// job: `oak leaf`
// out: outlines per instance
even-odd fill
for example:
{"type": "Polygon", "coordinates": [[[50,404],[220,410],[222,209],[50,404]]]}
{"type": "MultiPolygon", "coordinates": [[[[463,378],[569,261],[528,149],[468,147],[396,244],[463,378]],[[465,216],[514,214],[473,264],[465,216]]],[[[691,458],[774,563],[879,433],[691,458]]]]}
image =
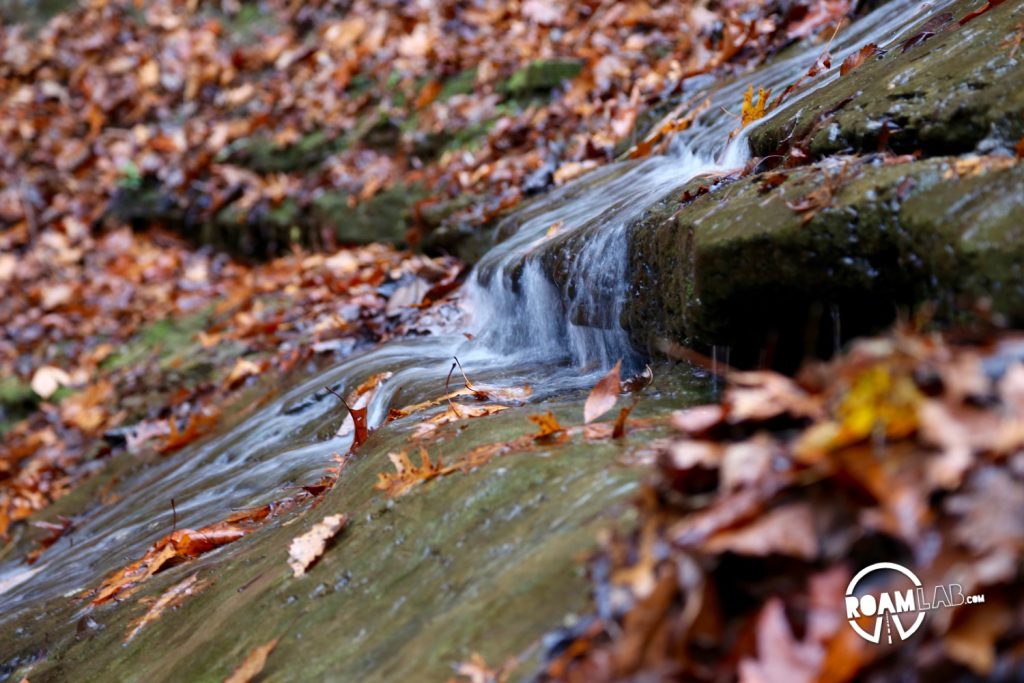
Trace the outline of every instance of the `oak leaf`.
{"type": "Polygon", "coordinates": [[[420,452],[421,463],[415,466],[405,451],[398,453],[389,453],[388,456],[395,468],[395,473],[389,473],[383,472],[378,474],[378,481],[373,488],[385,492],[392,497],[398,497],[406,493],[417,484],[453,472],[457,468],[444,466],[439,455],[436,463],[432,462],[426,450],[421,447],[420,452]]]}

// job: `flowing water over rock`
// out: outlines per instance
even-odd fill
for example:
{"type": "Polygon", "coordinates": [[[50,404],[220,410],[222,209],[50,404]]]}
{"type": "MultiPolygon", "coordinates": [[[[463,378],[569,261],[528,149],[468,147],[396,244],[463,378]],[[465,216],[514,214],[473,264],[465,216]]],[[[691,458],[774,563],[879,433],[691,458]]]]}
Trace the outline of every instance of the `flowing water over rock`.
{"type": "MultiPolygon", "coordinates": [[[[106,474],[53,508],[82,516],[73,536],[56,544],[30,569],[9,549],[0,561],[0,668],[0,680],[38,659],[32,681],[66,678],[168,679],[228,673],[250,648],[272,637],[285,636],[278,651],[295,669],[269,667],[268,680],[297,675],[355,680],[438,679],[475,649],[497,658],[522,650],[586,598],[573,555],[590,546],[611,511],[634,491],[637,472],[613,466],[623,453],[639,451],[658,429],[629,438],[624,445],[577,443],[495,461],[471,473],[433,482],[392,503],[371,489],[376,473],[390,469],[385,453],[409,448],[408,435],[422,414],[390,422],[370,439],[320,509],[298,525],[273,527],[156,578],[141,594],[153,595],[195,570],[209,575],[216,583],[123,648],[124,625],[142,609],[134,603],[88,610],[77,594],[144,553],[148,546],[171,530],[171,499],[175,501],[178,528],[198,528],[240,509],[276,500],[285,488],[313,483],[349,439],[334,437],[343,415],[325,385],[345,394],[375,372],[393,372],[369,405],[370,427],[383,425],[389,409],[440,396],[454,355],[476,383],[534,387],[531,404],[445,431],[436,446],[447,455],[533,431],[525,414],[553,408],[567,425],[580,422],[585,391],[619,357],[635,369],[641,360],[618,321],[627,295],[626,234],[628,225],[665,194],[696,176],[739,167],[748,159],[746,132],[729,139],[738,122],[719,108],[738,104],[749,85],[783,89],[811,65],[822,47],[809,45],[754,73],[692,93],[695,103],[711,96],[712,106],[665,156],[608,166],[525,207],[498,231],[505,238],[484,257],[460,295],[467,317],[444,335],[396,341],[349,359],[321,375],[286,388],[264,405],[228,421],[221,433],[160,460],[143,463],[119,456],[106,474]],[[287,544],[322,513],[348,511],[354,522],[309,578],[291,580],[285,562],[287,544]],[[552,250],[572,249],[563,277],[552,279],[542,260],[552,250]]],[[[845,31],[832,50],[836,63],[868,41],[886,44],[902,30],[915,3],[894,0],[845,31]]],[[[692,402],[706,387],[705,381],[680,370],[657,369],[675,377],[658,380],[637,414],[692,402]]]]}

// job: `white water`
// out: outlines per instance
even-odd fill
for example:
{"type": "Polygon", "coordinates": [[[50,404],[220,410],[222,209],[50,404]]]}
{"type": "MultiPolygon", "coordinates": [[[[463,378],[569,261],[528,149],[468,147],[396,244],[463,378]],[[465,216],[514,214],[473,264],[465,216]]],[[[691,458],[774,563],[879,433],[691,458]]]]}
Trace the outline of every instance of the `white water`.
{"type": "MultiPolygon", "coordinates": [[[[371,426],[381,425],[389,407],[440,395],[453,357],[457,355],[468,373],[479,382],[534,386],[534,401],[569,389],[585,387],[618,358],[634,363],[638,357],[617,321],[626,295],[626,232],[629,225],[648,205],[697,175],[739,167],[748,160],[745,134],[729,141],[729,131],[738,124],[719,107],[736,110],[748,85],[780,91],[813,64],[823,46],[809,46],[763,70],[693,94],[695,103],[710,95],[713,106],[676,140],[669,154],[626,165],[613,165],[551,193],[528,208],[530,218],[512,235],[485,256],[462,292],[471,315],[468,341],[461,328],[444,335],[395,341],[344,361],[328,372],[286,392],[228,432],[189,447],[131,477],[118,491],[120,499],[87,514],[75,531],[73,549],[62,540],[29,571],[16,556],[0,563],[0,625],[25,608],[95,584],[103,575],[140,556],[146,547],[168,531],[170,499],[176,499],[179,528],[200,526],[224,517],[228,510],[273,500],[281,483],[315,480],[333,453],[348,449],[346,439],[320,439],[315,435],[337,415],[336,402],[322,387],[329,384],[345,394],[371,374],[385,370],[395,372],[376,395],[368,412],[371,426]],[[548,229],[560,224],[556,238],[586,236],[572,263],[564,292],[545,278],[539,261],[548,229]],[[599,325],[578,325],[571,321],[599,312],[599,325]],[[593,182],[604,174],[608,182],[593,182]]],[[[915,17],[919,3],[894,0],[842,32],[832,50],[834,65],[867,42],[890,43],[915,17]]],[[[928,14],[941,8],[931,4],[928,14]]]]}

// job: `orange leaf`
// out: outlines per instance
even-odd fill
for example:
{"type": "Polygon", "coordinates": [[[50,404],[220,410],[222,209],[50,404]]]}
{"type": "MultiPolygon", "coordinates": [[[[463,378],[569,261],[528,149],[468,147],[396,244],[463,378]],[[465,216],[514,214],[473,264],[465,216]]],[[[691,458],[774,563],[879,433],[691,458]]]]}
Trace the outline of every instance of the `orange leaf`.
{"type": "Polygon", "coordinates": [[[764,88],[759,88],[757,101],[755,102],[753,98],[753,86],[751,85],[745,93],[741,111],[742,127],[760,119],[765,116],[765,109],[770,92],[764,88]]]}
{"type": "Polygon", "coordinates": [[[276,638],[252,650],[243,662],[225,681],[225,683],[248,683],[258,676],[263,669],[270,654],[280,639],[276,638]]]}
{"type": "Polygon", "coordinates": [[[197,574],[193,575],[167,589],[154,603],[145,614],[134,622],[131,629],[126,637],[125,642],[132,640],[145,626],[157,620],[166,610],[178,607],[189,596],[197,593],[209,584],[205,581],[197,583],[197,574]]]}
{"type": "Polygon", "coordinates": [[[393,474],[387,473],[378,473],[378,481],[373,488],[386,492],[393,497],[397,497],[405,494],[418,483],[442,476],[454,471],[455,467],[444,467],[440,455],[436,463],[432,463],[426,450],[420,448],[421,462],[419,466],[414,465],[408,455],[403,451],[397,454],[390,452],[388,456],[397,471],[393,474]]]}
{"type": "Polygon", "coordinates": [[[859,51],[848,56],[842,63],[840,67],[840,75],[843,76],[862,65],[868,58],[882,53],[875,43],[868,43],[862,47],[859,51]]]}
{"type": "Polygon", "coordinates": [[[552,412],[549,411],[542,414],[529,415],[529,419],[540,427],[539,432],[533,436],[535,440],[547,439],[557,434],[564,432],[564,430],[557,420],[552,412]]]}

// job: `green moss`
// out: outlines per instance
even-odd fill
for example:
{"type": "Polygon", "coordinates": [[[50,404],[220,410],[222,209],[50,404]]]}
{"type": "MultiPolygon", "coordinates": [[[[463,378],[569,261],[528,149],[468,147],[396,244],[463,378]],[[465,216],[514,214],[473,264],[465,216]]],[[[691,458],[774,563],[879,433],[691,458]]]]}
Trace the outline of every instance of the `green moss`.
{"type": "Polygon", "coordinates": [[[552,89],[558,86],[564,81],[572,79],[579,74],[583,67],[583,63],[575,60],[536,60],[518,70],[505,82],[501,85],[500,89],[515,96],[522,96],[538,91],[544,91],[552,89]]]}
{"type": "Polygon", "coordinates": [[[471,94],[474,90],[477,74],[477,68],[473,67],[462,71],[446,80],[438,96],[438,100],[443,102],[457,95],[466,94],[471,94]]]}
{"type": "Polygon", "coordinates": [[[223,149],[218,156],[219,161],[240,165],[260,173],[291,173],[311,170],[318,166],[329,156],[345,148],[348,144],[344,136],[336,136],[324,130],[317,130],[304,135],[294,143],[281,146],[268,137],[254,136],[237,140],[223,149]]]}
{"type": "MultiPolygon", "coordinates": [[[[667,426],[632,434],[624,440],[589,443],[580,438],[498,458],[468,473],[453,474],[421,485],[393,502],[372,488],[379,472],[392,469],[387,453],[410,448],[409,435],[423,415],[393,422],[373,434],[346,469],[337,486],[314,511],[282,518],[248,537],[193,562],[159,573],[128,601],[95,608],[89,616],[104,627],[91,630],[78,626],[79,599],[65,597],[37,607],[14,625],[5,649],[13,655],[35,652],[44,640],[48,651],[29,673],[40,680],[224,680],[256,645],[280,638],[260,678],[266,681],[292,680],[299,670],[303,679],[359,680],[368,683],[399,680],[442,680],[451,675],[452,666],[477,650],[491,663],[527,650],[544,633],[587,609],[587,582],[577,558],[593,549],[598,530],[632,522],[630,501],[642,471],[615,466],[619,457],[668,432],[667,426]],[[305,577],[293,579],[286,563],[288,543],[323,517],[338,512],[349,514],[349,525],[305,577]],[[124,643],[129,624],[146,610],[145,602],[193,573],[210,584],[124,643]]],[[[522,436],[536,429],[526,415],[551,408],[564,424],[579,424],[586,392],[442,428],[428,449],[451,463],[474,447],[522,436]]],[[[704,388],[691,385],[689,375],[661,366],[654,371],[657,381],[637,408],[637,416],[665,415],[668,409],[700,400],[704,388]]],[[[122,478],[132,458],[119,458],[114,468],[122,478]]],[[[89,506],[88,496],[73,494],[76,505],[89,506]]],[[[91,482],[93,496],[104,490],[98,479],[91,482]]],[[[300,433],[316,433],[318,426],[310,423],[300,433]]],[[[61,509],[74,515],[74,505],[61,509]]]]}
{"type": "Polygon", "coordinates": [[[854,70],[799,100],[793,101],[751,132],[750,139],[755,156],[770,155],[793,138],[806,140],[813,155],[823,156],[847,149],[874,152],[882,143],[897,151],[947,154],[968,151],[983,142],[1011,147],[1024,135],[1024,88],[1006,88],[1007,84],[1024,82],[1024,60],[1011,57],[1005,41],[1022,19],[1019,6],[1005,2],[965,25],[938,34],[920,44],[903,50],[901,46],[907,37],[916,34],[927,17],[913,23],[890,47],[884,56],[872,57],[854,70]]]}
{"type": "Polygon", "coordinates": [[[801,336],[822,334],[809,329],[827,321],[816,320],[833,307],[842,314],[845,333],[861,332],[890,321],[898,307],[912,307],[926,301],[939,303],[938,316],[957,314],[957,297],[992,297],[996,310],[1016,320],[1024,319],[1024,279],[1017,264],[1024,263],[1024,197],[1019,192],[1024,176],[1018,166],[999,165],[978,175],[959,178],[950,158],[939,158],[921,162],[853,166],[843,181],[835,181],[840,161],[793,170],[782,185],[765,192],[760,175],[747,178],[684,205],[678,199],[683,187],[672,192],[632,228],[629,256],[631,292],[623,319],[639,344],[654,346],[660,336],[698,345],[720,344],[757,349],[784,337],[799,348],[801,336]],[[791,207],[828,182],[838,187],[830,202],[807,220],[791,207]]]}

